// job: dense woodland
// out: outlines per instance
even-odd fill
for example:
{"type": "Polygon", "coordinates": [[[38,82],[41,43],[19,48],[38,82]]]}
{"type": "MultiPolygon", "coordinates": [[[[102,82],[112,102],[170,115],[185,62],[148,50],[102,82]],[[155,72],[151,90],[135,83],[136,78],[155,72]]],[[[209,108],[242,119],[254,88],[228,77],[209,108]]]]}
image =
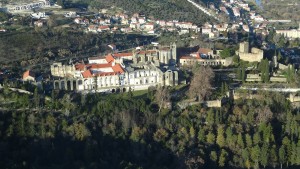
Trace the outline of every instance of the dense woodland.
{"type": "MultiPolygon", "coordinates": [[[[295,109],[281,94],[262,92],[260,96],[252,100],[245,99],[249,93],[241,92],[242,99],[227,102],[222,108],[206,108],[200,105],[196,105],[182,110],[175,105],[179,98],[166,97],[166,92],[179,92],[172,89],[157,90],[151,89],[143,94],[137,94],[133,92],[107,95],[99,94],[91,94],[85,95],[53,91],[48,96],[35,88],[32,95],[14,93],[5,86],[0,92],[1,107],[0,112],[0,165],[4,168],[99,168],[194,168],[286,168],[300,166],[300,140],[299,109],[295,109]],[[164,104],[170,98],[174,105],[169,107],[164,104]]],[[[191,86],[195,77],[203,76],[194,74],[191,86]]],[[[196,88],[192,88],[192,93],[197,92],[196,88]]],[[[198,93],[203,97],[202,93],[198,93]]]]}

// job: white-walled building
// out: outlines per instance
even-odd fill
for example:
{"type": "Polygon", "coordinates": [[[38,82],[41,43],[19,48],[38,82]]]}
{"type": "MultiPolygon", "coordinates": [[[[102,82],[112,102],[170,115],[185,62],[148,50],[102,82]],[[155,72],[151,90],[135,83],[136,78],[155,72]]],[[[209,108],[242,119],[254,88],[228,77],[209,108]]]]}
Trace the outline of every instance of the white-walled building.
{"type": "Polygon", "coordinates": [[[71,65],[64,65],[61,63],[54,63],[51,67],[51,75],[60,79],[54,80],[54,89],[84,91],[92,90],[100,92],[123,92],[131,90],[144,90],[150,87],[161,86],[173,86],[178,84],[178,72],[170,70],[164,71],[160,69],[160,65],[172,64],[174,59],[176,63],[176,45],[174,44],[169,47],[163,47],[156,49],[143,51],[139,50],[135,51],[132,53],[116,53],[110,54],[104,57],[92,57],[88,59],[88,63],[79,63],[71,65]],[[133,61],[133,63],[125,66],[124,61],[133,61]]]}

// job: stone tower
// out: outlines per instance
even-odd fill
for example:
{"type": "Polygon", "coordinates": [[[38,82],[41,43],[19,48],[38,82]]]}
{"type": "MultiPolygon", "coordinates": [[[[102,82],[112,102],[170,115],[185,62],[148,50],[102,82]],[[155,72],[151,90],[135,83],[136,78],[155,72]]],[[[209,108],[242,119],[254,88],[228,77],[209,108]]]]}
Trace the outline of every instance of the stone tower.
{"type": "Polygon", "coordinates": [[[176,64],[177,60],[177,47],[175,42],[171,44],[171,49],[172,59],[176,64]]]}
{"type": "Polygon", "coordinates": [[[249,42],[242,42],[241,44],[240,42],[239,51],[241,53],[249,53],[249,42]]]}

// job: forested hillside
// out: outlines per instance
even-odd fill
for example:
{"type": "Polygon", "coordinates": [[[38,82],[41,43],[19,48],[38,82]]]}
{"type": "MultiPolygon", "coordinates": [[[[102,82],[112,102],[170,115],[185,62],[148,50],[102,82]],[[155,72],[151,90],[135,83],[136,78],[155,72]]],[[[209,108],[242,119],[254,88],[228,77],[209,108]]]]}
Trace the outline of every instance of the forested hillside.
{"type": "Polygon", "coordinates": [[[0,113],[0,168],[37,168],[41,169],[52,168],[79,169],[110,168],[114,169],[121,168],[140,169],[179,168],[266,168],[295,167],[300,165],[300,140],[299,110],[293,108],[288,100],[279,94],[261,93],[263,97],[252,100],[241,99],[220,108],[206,108],[199,106],[192,107],[182,110],[175,106],[171,109],[164,109],[159,112],[154,91],[150,90],[144,95],[134,95],[130,92],[116,95],[102,95],[96,94],[88,95],[66,94],[53,92],[50,98],[46,99],[36,89],[33,95],[28,95],[12,93],[6,87],[0,91],[1,106],[0,113]]]}
{"type": "Polygon", "coordinates": [[[157,19],[170,20],[189,21],[194,23],[200,25],[213,18],[210,18],[202,12],[192,5],[185,0],[73,0],[65,3],[71,2],[79,4],[85,4],[89,8],[93,9],[94,8],[100,9],[101,8],[109,8],[113,6],[119,7],[126,11],[130,13],[134,13],[138,12],[146,14],[148,16],[152,16],[157,19]]]}

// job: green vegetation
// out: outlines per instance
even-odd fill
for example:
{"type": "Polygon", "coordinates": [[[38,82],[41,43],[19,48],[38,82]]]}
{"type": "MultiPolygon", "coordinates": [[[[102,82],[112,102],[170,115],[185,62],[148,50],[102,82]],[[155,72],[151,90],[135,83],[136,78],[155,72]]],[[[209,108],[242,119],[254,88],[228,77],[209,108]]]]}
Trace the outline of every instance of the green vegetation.
{"type": "Polygon", "coordinates": [[[270,78],[270,72],[269,61],[267,59],[263,59],[263,61],[262,59],[259,65],[259,69],[261,73],[261,78],[262,82],[267,83],[269,82],[270,78]]]}
{"type": "MultiPolygon", "coordinates": [[[[1,154],[0,165],[4,168],[128,168],[140,169],[161,168],[254,168],[271,167],[278,168],[282,166],[288,167],[300,165],[299,120],[299,111],[293,108],[290,102],[283,95],[260,91],[259,96],[252,100],[248,100],[244,97],[234,102],[229,102],[220,108],[207,108],[197,105],[182,110],[174,104],[169,108],[168,103],[168,92],[176,93],[181,91],[176,91],[161,89],[138,92],[132,92],[108,95],[98,94],[90,94],[84,95],[58,92],[53,90],[48,96],[36,89],[31,89],[32,95],[13,93],[6,85],[0,91],[0,138],[1,154]]],[[[220,92],[223,96],[229,89],[226,83],[222,83],[220,92]]],[[[251,94],[247,92],[240,92],[240,96],[251,94]]],[[[180,88],[183,92],[185,87],[180,88]]]]}
{"type": "Polygon", "coordinates": [[[101,53],[107,52],[107,45],[113,43],[117,45],[120,50],[128,49],[137,46],[136,42],[149,43],[150,39],[154,40],[154,36],[146,36],[134,34],[113,34],[109,33],[95,34],[89,34],[78,31],[62,28],[64,29],[55,29],[51,30],[46,28],[42,29],[33,30],[33,29],[17,31],[17,32],[6,33],[0,36],[0,59],[2,64],[13,61],[16,61],[23,66],[34,64],[65,57],[74,57],[83,55],[86,56],[90,56],[101,53]]]}
{"type": "Polygon", "coordinates": [[[9,18],[10,17],[9,14],[8,14],[4,12],[0,11],[0,22],[3,21],[7,21],[9,18]]]}
{"type": "Polygon", "coordinates": [[[226,48],[220,52],[220,55],[222,58],[223,59],[234,56],[235,54],[235,48],[226,48]]]}
{"type": "MultiPolygon", "coordinates": [[[[270,1],[262,0],[262,2],[263,10],[260,10],[260,11],[263,15],[264,16],[268,18],[266,19],[286,19],[294,21],[298,21],[300,20],[300,16],[297,14],[300,12],[299,5],[299,1],[297,0],[287,0],[283,1],[279,0],[274,0],[270,1]]],[[[261,8],[255,8],[259,10],[261,8]]]]}
{"type": "Polygon", "coordinates": [[[203,13],[191,4],[181,0],[72,0],[71,2],[84,5],[91,9],[109,8],[113,6],[119,7],[127,11],[132,14],[139,12],[144,14],[148,16],[152,16],[156,19],[171,20],[187,21],[192,22],[198,25],[201,25],[212,18],[209,18],[203,13]]]}

